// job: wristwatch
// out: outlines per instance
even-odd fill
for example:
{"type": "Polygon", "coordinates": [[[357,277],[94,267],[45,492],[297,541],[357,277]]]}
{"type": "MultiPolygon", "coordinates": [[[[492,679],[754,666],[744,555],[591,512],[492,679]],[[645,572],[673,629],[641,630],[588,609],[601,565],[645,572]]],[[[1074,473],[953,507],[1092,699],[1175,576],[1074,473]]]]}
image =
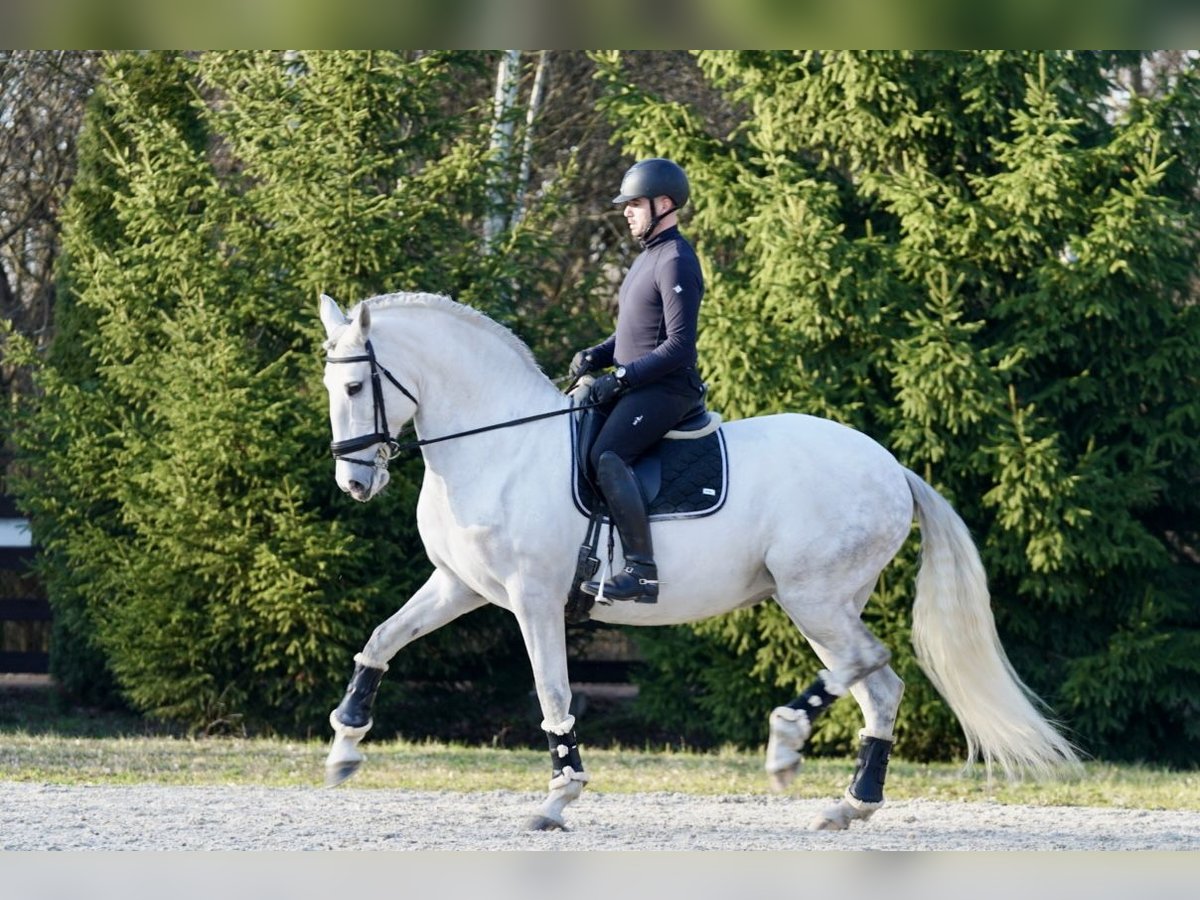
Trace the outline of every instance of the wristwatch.
{"type": "Polygon", "coordinates": [[[628,383],[626,379],[627,371],[626,366],[618,366],[615,370],[614,374],[619,384],[623,387],[628,387],[628,383]]]}

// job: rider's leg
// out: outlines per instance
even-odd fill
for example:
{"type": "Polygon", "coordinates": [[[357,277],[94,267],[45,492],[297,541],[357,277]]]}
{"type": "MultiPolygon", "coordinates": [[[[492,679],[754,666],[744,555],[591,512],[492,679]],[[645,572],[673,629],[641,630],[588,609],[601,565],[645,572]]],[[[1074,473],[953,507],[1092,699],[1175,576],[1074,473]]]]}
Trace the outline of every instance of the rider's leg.
{"type": "MultiPolygon", "coordinates": [[[[679,384],[671,381],[648,385],[621,396],[612,410],[588,454],[600,488],[621,538],[625,554],[625,569],[603,585],[604,596],[611,599],[653,603],[657,601],[658,583],[646,503],[638,481],[631,468],[633,462],[654,444],[694,406],[696,397],[686,381],[679,384]]],[[[580,586],[585,593],[598,596],[602,585],[597,579],[580,586]]]]}
{"type": "MultiPolygon", "coordinates": [[[[598,466],[598,479],[614,522],[621,536],[625,559],[625,568],[603,586],[604,596],[611,599],[651,603],[656,602],[658,593],[658,582],[649,522],[644,499],[637,479],[632,470],[615,451],[607,451],[601,456],[598,466]]],[[[597,595],[601,587],[599,580],[586,583],[581,589],[588,594],[597,595]]]]}

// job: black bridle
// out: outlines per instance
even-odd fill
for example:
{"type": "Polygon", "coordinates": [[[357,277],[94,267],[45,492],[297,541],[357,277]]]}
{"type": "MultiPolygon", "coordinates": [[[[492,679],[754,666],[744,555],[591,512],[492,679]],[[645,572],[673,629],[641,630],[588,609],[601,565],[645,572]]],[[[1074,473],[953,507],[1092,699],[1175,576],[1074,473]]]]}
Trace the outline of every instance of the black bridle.
{"type": "Polygon", "coordinates": [[[376,468],[376,461],[358,458],[349,455],[378,444],[384,444],[383,456],[388,462],[400,454],[432,444],[491,431],[520,425],[555,416],[563,415],[600,406],[600,403],[588,403],[520,418],[433,438],[399,442],[388,432],[387,420],[382,388],[381,376],[385,378],[417,406],[418,400],[397,378],[377,362],[371,341],[365,343],[365,354],[345,357],[326,357],[326,363],[333,364],[368,362],[370,369],[374,431],[368,434],[329,443],[334,459],[372,468],[376,468]]]}
{"type": "Polygon", "coordinates": [[[389,460],[401,452],[401,447],[388,431],[386,412],[380,376],[386,377],[389,381],[416,405],[418,401],[408,389],[385,368],[377,363],[372,344],[368,339],[365,344],[366,353],[362,355],[342,357],[327,357],[326,362],[330,364],[343,364],[367,362],[370,368],[374,432],[340,441],[332,441],[330,445],[331,453],[335,459],[373,468],[377,465],[375,460],[365,460],[348,455],[378,444],[383,444],[385,458],[389,460]]]}

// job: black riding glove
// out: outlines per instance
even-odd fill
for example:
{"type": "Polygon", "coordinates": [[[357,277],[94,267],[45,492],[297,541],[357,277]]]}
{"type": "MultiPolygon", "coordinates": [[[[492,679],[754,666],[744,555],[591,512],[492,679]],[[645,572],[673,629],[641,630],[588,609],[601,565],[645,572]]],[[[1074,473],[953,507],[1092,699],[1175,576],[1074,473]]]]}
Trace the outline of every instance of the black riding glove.
{"type": "Polygon", "coordinates": [[[607,373],[597,378],[591,388],[589,398],[590,402],[603,404],[607,403],[621,395],[626,390],[626,386],[612,373],[607,373]]]}
{"type": "Polygon", "coordinates": [[[580,350],[572,359],[568,372],[569,376],[574,378],[578,378],[595,370],[595,365],[590,350],[580,350]]]}

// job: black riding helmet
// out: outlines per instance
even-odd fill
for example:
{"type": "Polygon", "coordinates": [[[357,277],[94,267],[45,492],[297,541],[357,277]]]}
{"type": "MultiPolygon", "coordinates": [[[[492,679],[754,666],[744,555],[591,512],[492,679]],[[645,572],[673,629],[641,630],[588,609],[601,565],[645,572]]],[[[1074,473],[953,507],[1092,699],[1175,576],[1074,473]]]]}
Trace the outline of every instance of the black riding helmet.
{"type": "Polygon", "coordinates": [[[676,209],[685,205],[689,197],[689,185],[687,177],[682,168],[672,161],[664,158],[652,158],[639,161],[627,170],[621,182],[619,195],[612,199],[614,204],[620,204],[642,197],[652,198],[662,195],[669,197],[674,203],[676,209]]]}
{"type": "Polygon", "coordinates": [[[627,170],[622,180],[619,193],[612,202],[619,205],[645,196],[652,202],[651,219],[645,231],[636,237],[643,243],[654,231],[662,217],[686,204],[690,193],[688,179],[682,168],[672,161],[664,158],[651,158],[637,162],[627,170]],[[666,195],[674,204],[672,209],[660,214],[653,212],[653,198],[666,195]]]}

